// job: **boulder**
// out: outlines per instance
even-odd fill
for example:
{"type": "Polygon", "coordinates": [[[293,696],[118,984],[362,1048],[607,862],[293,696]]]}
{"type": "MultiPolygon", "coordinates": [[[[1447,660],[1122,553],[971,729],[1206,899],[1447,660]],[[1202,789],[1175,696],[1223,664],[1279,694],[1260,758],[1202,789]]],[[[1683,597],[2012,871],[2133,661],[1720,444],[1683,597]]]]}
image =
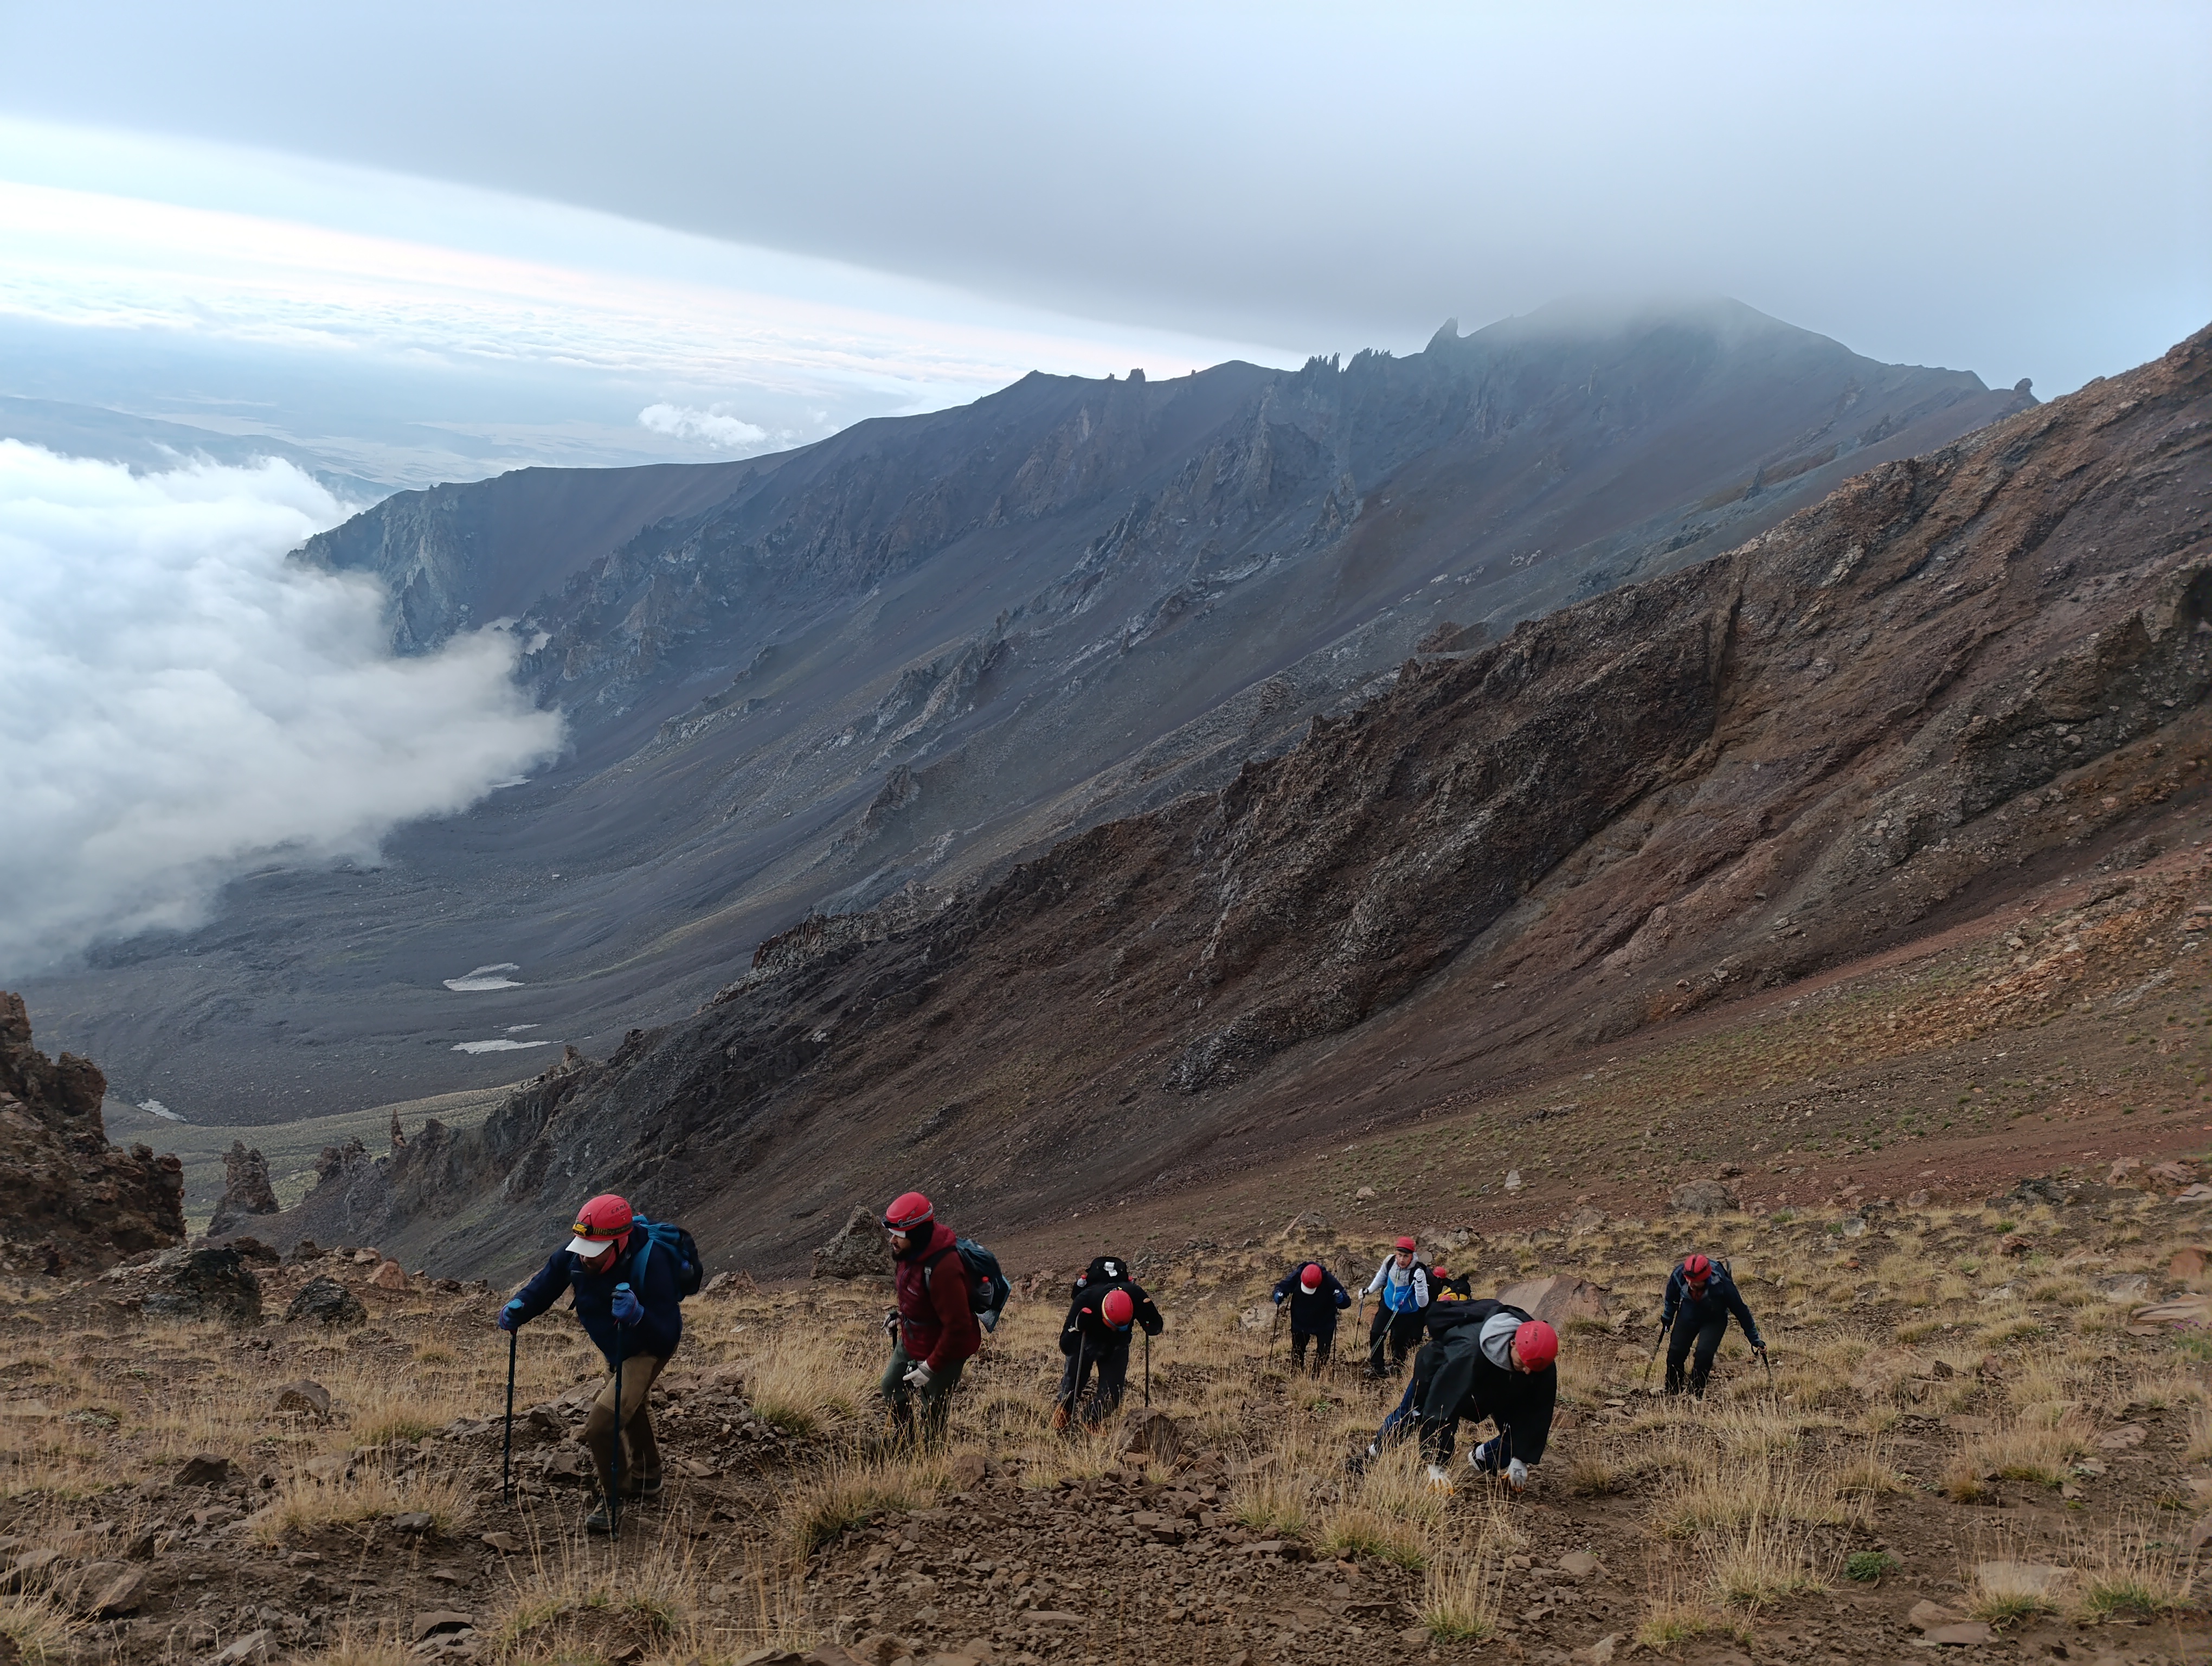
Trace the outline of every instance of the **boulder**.
{"type": "Polygon", "coordinates": [[[1705,1215],[1736,1212],[1740,1207],[1737,1197],[1728,1187],[1717,1180],[1691,1182],[1674,1189],[1668,1196],[1668,1207],[1670,1211],[1705,1215]]]}
{"type": "Polygon", "coordinates": [[[87,1607],[95,1619],[110,1620],[134,1614],[143,1605],[148,1580],[148,1571],[140,1566],[123,1569],[103,1582],[88,1600],[87,1607]]]}
{"type": "Polygon", "coordinates": [[[1165,1465],[1172,1465],[1185,1446],[1182,1429],[1166,1412],[1157,1408],[1138,1408],[1124,1414],[1115,1444],[1117,1454],[1144,1454],[1165,1465]]]}
{"type": "Polygon", "coordinates": [[[223,1484],[229,1478],[230,1466],[228,1458],[214,1454],[200,1453],[187,1459],[173,1477],[172,1485],[178,1487],[213,1487],[223,1484]]]}
{"type": "Polygon", "coordinates": [[[270,1658],[275,1651],[275,1634],[271,1630],[264,1628],[249,1633],[235,1639],[210,1659],[208,1666],[243,1666],[270,1658]]]}
{"type": "Polygon", "coordinates": [[[361,1300],[337,1280],[319,1275],[303,1286],[289,1304],[284,1316],[287,1322],[312,1321],[327,1326],[355,1326],[366,1323],[369,1316],[361,1300]]]}
{"type": "Polygon", "coordinates": [[[387,1292],[404,1292],[409,1286],[408,1276],[400,1263],[396,1261],[386,1260],[378,1266],[368,1280],[372,1286],[387,1292]]]}
{"type": "Polygon", "coordinates": [[[889,1241],[878,1215],[871,1208],[856,1207],[838,1234],[813,1252],[811,1277],[847,1280],[890,1273],[892,1268],[889,1241]]]}
{"type": "Polygon", "coordinates": [[[1608,1316],[1605,1292],[1596,1286],[1566,1274],[1520,1281],[1500,1291],[1497,1298],[1562,1330],[1571,1321],[1579,1319],[1601,1322],[1608,1316]]]}
{"type": "Polygon", "coordinates": [[[157,1257],[144,1278],[141,1310],[149,1317],[191,1321],[216,1320],[239,1326],[258,1324],[262,1319],[259,1281],[234,1249],[226,1247],[168,1250],[157,1257]]]}
{"type": "Polygon", "coordinates": [[[310,1379],[301,1379],[285,1384],[276,1392],[276,1407],[279,1412],[308,1414],[319,1418],[326,1418],[330,1413],[331,1398],[327,1389],[310,1379]]]}
{"type": "Polygon", "coordinates": [[[2186,1246],[2173,1252],[2169,1260],[2167,1272],[2169,1278],[2185,1282],[2203,1277],[2208,1262],[2208,1251],[2202,1246],[2186,1246]]]}

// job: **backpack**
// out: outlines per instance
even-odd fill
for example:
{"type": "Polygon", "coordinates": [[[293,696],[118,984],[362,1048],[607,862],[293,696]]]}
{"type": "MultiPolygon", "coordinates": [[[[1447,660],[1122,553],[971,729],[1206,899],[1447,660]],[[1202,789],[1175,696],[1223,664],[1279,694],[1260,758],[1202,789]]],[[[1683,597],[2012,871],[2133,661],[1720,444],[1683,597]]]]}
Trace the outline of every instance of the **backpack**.
{"type": "Polygon", "coordinates": [[[679,1300],[700,1292],[704,1271],[694,1237],[687,1229],[672,1223],[650,1221],[641,1216],[633,1216],[633,1228],[643,1231],[644,1239],[633,1258],[633,1279],[641,1285],[643,1271],[653,1250],[658,1245],[674,1257],[676,1286],[679,1300]]]}
{"type": "Polygon", "coordinates": [[[950,1251],[939,1249],[932,1257],[931,1268],[946,1254],[957,1251],[969,1286],[970,1306],[985,1331],[994,1331],[1011,1294],[1011,1287],[995,1256],[980,1243],[967,1237],[957,1237],[950,1251]]]}
{"type": "Polygon", "coordinates": [[[1093,1259],[1085,1272],[1075,1280],[1071,1286],[1071,1301],[1079,1298],[1086,1288],[1094,1284],[1127,1283],[1130,1275],[1127,1263],[1117,1256],[1102,1256],[1093,1259]]]}

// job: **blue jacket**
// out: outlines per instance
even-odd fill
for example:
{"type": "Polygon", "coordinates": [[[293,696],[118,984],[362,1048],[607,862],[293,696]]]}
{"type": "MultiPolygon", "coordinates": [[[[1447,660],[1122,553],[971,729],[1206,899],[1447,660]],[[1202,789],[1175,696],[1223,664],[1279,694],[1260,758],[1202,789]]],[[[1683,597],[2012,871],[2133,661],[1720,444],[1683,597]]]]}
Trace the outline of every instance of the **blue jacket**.
{"type": "Polygon", "coordinates": [[[1272,1295],[1278,1306],[1288,1301],[1292,1330],[1304,1335],[1332,1335],[1336,1326],[1338,1310],[1351,1307],[1353,1299],[1334,1273],[1324,1268],[1322,1286],[1310,1295],[1304,1292],[1298,1280],[1303,1265],[1277,1283],[1272,1295]]]}
{"type": "Polygon", "coordinates": [[[1674,1323],[1679,1312],[1685,1329],[1697,1331],[1717,1316],[1724,1328],[1728,1316],[1733,1314],[1740,1322],[1747,1340],[1755,1347],[1763,1346],[1754,1319],[1729,1274],[1715,1265],[1702,1298],[1690,1295],[1687,1279],[1680,1265],[1676,1266],[1665,1287],[1662,1328],[1674,1323]]]}
{"type": "Polygon", "coordinates": [[[664,1248],[647,1255],[641,1279],[635,1269],[645,1236],[638,1231],[632,1250],[617,1257],[608,1274],[596,1275],[582,1271],[578,1256],[564,1248],[552,1254],[544,1268],[517,1292],[524,1322],[538,1316],[551,1306],[564,1291],[574,1291],[574,1308],[585,1329],[613,1368],[618,1344],[623,1359],[647,1355],[665,1359],[674,1352],[682,1334],[680,1298],[676,1284],[675,1257],[664,1248]],[[615,1324],[611,1305],[617,1284],[628,1282],[645,1310],[641,1317],[625,1330],[615,1324]]]}

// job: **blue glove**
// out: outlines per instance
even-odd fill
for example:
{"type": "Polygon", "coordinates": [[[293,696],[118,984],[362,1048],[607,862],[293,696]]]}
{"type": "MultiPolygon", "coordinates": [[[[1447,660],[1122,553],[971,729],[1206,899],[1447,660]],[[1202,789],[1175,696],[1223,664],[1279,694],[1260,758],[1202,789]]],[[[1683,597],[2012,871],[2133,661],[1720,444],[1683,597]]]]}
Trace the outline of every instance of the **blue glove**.
{"type": "Polygon", "coordinates": [[[1273,1299],[1275,1304],[1279,1306],[1283,1303],[1285,1298],[1284,1293],[1278,1292],[1273,1294],[1273,1299]]]}
{"type": "Polygon", "coordinates": [[[613,1317],[619,1325],[628,1326],[635,1324],[645,1315],[642,1305],[627,1284],[617,1285],[611,1305],[613,1317]]]}
{"type": "Polygon", "coordinates": [[[499,1329],[511,1334],[518,1330],[523,1321],[521,1310],[523,1304],[520,1298],[509,1301],[501,1310],[496,1322],[499,1329]]]}

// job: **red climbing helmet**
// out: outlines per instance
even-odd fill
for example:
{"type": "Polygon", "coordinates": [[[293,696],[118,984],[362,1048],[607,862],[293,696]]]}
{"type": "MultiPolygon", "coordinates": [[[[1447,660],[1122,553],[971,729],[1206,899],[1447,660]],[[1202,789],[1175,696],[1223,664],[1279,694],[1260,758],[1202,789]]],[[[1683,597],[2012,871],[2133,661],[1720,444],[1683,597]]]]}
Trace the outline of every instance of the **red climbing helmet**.
{"type": "Polygon", "coordinates": [[[1702,1286],[1709,1280],[1712,1271],[1712,1265],[1708,1257],[1700,1253],[1692,1253],[1685,1259],[1682,1268],[1686,1281],[1694,1286],[1702,1286]]]}
{"type": "Polygon", "coordinates": [[[1547,1322],[1540,1320],[1530,1320],[1518,1326],[1513,1336],[1512,1351],[1516,1362],[1526,1371],[1537,1371],[1553,1364],[1558,1356],[1559,1345],[1556,1330],[1547,1322]]]}
{"type": "Polygon", "coordinates": [[[1417,1248],[1416,1241],[1411,1235],[1397,1237],[1395,1247],[1397,1250],[1407,1251],[1414,1251],[1417,1248]]]}
{"type": "Polygon", "coordinates": [[[911,1191],[899,1196],[884,1213],[884,1224],[890,1231],[908,1236],[918,1227],[933,1220],[933,1209],[928,1199],[918,1191],[911,1191]]]}
{"type": "Polygon", "coordinates": [[[629,1232],[633,1218],[630,1207],[623,1197],[608,1193],[591,1198],[579,1211],[572,1226],[573,1237],[568,1250],[588,1259],[598,1257],[611,1244],[617,1243],[629,1232]]]}
{"type": "Polygon", "coordinates": [[[1101,1305],[1102,1315],[1107,1323],[1118,1329],[1125,1329],[1131,1323],[1135,1313],[1133,1300],[1127,1291],[1117,1287],[1109,1291],[1101,1305]]]}
{"type": "Polygon", "coordinates": [[[1319,1291],[1323,1279],[1322,1270],[1318,1264],[1308,1264],[1300,1271],[1299,1280],[1302,1288],[1308,1292],[1319,1291]]]}

